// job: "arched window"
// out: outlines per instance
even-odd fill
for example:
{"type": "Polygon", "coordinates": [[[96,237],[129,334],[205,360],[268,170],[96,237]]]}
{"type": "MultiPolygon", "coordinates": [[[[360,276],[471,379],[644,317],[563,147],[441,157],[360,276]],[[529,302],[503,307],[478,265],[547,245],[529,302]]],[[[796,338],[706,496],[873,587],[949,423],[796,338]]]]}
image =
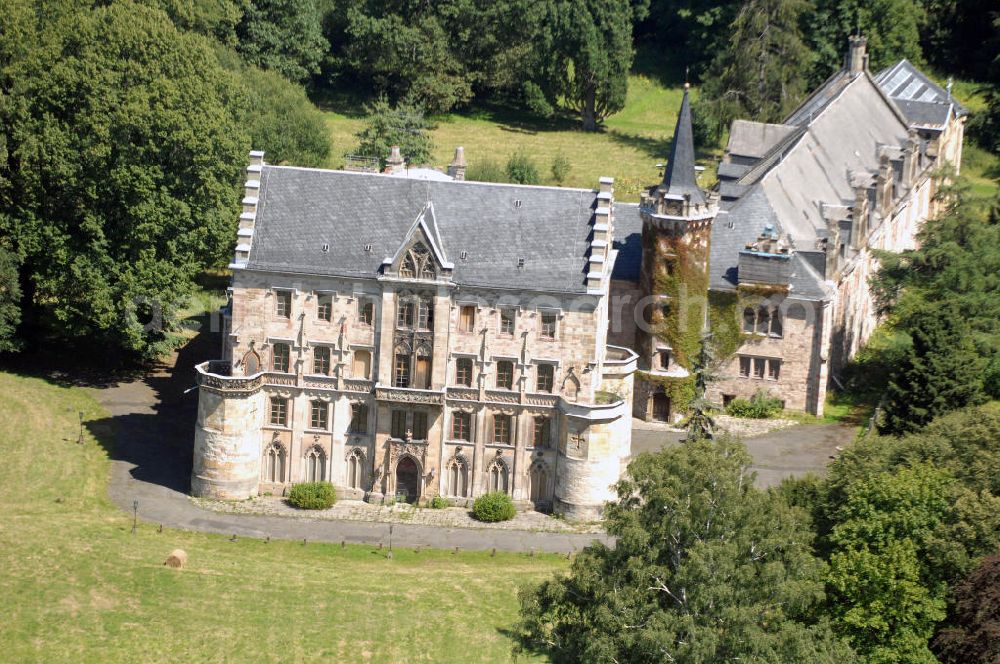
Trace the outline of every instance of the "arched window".
{"type": "Polygon", "coordinates": [[[306,481],[311,482],[318,482],[325,480],[325,471],[326,459],[325,454],[322,449],[317,446],[312,446],[306,454],[306,481]]]}
{"type": "Polygon", "coordinates": [[[743,314],[743,329],[744,333],[752,334],[755,330],[756,317],[754,309],[751,307],[745,307],[743,314]]]}
{"type": "Polygon", "coordinates": [[[770,322],[771,320],[770,331],[771,336],[778,337],[783,337],[783,324],[780,309],[776,308],[771,311],[770,322]]]}
{"type": "Polygon", "coordinates": [[[433,279],[435,275],[429,252],[425,246],[421,243],[417,243],[410,249],[404,257],[399,270],[399,275],[404,278],[433,279]]]}
{"type": "Polygon", "coordinates": [[[548,474],[544,465],[540,463],[536,463],[531,469],[529,476],[530,489],[529,496],[531,501],[536,504],[547,500],[547,494],[548,474]]]}
{"type": "Polygon", "coordinates": [[[286,457],[284,448],[279,442],[275,441],[270,444],[265,453],[263,467],[263,482],[280,483],[284,481],[285,473],[285,463],[286,457]]]}
{"type": "Polygon", "coordinates": [[[488,472],[488,488],[490,492],[498,491],[508,493],[509,479],[509,471],[502,459],[498,458],[491,463],[488,472]]]}
{"type": "Polygon", "coordinates": [[[251,350],[244,354],[242,362],[244,371],[244,375],[249,376],[254,375],[260,372],[261,360],[260,356],[255,351],[251,350]]]}
{"type": "Polygon", "coordinates": [[[349,488],[356,489],[361,489],[363,481],[363,454],[360,449],[356,448],[349,453],[347,460],[347,484],[349,488]]]}
{"type": "Polygon", "coordinates": [[[757,311],[756,333],[759,334],[765,335],[769,334],[770,324],[770,312],[766,307],[762,306],[757,311]]]}
{"type": "Polygon", "coordinates": [[[463,497],[467,497],[468,481],[468,466],[463,456],[457,456],[450,461],[447,472],[447,481],[446,492],[448,496],[463,497]]]}

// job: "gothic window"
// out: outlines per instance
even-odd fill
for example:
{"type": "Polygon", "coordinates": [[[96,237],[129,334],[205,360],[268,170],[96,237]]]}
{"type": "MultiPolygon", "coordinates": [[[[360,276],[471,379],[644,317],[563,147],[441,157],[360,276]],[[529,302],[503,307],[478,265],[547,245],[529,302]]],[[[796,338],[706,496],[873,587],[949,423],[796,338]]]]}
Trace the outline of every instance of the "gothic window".
{"type": "Polygon", "coordinates": [[[532,445],[537,448],[548,448],[550,443],[551,421],[549,417],[539,416],[535,416],[533,422],[533,426],[532,445]]]}
{"type": "Polygon", "coordinates": [[[780,309],[773,309],[770,318],[771,323],[770,328],[770,335],[774,337],[783,337],[783,324],[780,309]]]}
{"type": "Polygon", "coordinates": [[[251,350],[244,355],[242,363],[243,365],[244,375],[250,376],[260,372],[261,358],[256,352],[251,350]]]}
{"type": "Polygon", "coordinates": [[[370,378],[371,356],[371,352],[367,350],[355,350],[353,353],[353,363],[352,374],[354,378],[369,380],[370,378]]]}
{"type": "Polygon", "coordinates": [[[541,313],[540,330],[540,334],[542,338],[550,339],[554,339],[556,335],[556,324],[557,317],[555,313],[541,313]]]}
{"type": "Polygon", "coordinates": [[[367,326],[371,326],[373,324],[374,316],[374,303],[372,299],[368,298],[358,298],[358,319],[360,323],[367,326]]]}
{"type": "Polygon", "coordinates": [[[330,372],[330,347],[318,346],[313,349],[313,370],[315,374],[328,375],[330,372]]]}
{"type": "Polygon", "coordinates": [[[412,416],[412,437],[417,440],[427,440],[428,424],[428,417],[426,412],[414,412],[412,416]]]}
{"type": "Polygon", "coordinates": [[[284,318],[290,318],[291,314],[291,307],[292,293],[289,291],[275,291],[275,313],[277,317],[284,318]]]}
{"type": "Polygon", "coordinates": [[[457,456],[451,460],[448,466],[447,473],[447,479],[446,494],[455,497],[467,497],[468,479],[468,465],[463,457],[457,456]]]}
{"type": "Polygon", "coordinates": [[[657,354],[658,356],[659,369],[664,370],[668,370],[670,366],[671,356],[671,350],[659,350],[657,354]]]}
{"type": "Polygon", "coordinates": [[[511,444],[512,438],[512,416],[498,413],[493,416],[493,443],[507,444],[511,444]]]}
{"type": "Polygon", "coordinates": [[[332,295],[319,295],[317,302],[317,319],[324,321],[330,321],[332,318],[332,295]]]}
{"type": "Polygon", "coordinates": [[[368,405],[360,403],[351,403],[351,420],[349,424],[349,433],[364,434],[368,433],[368,405]]]}
{"type": "Polygon", "coordinates": [[[362,488],[363,476],[363,455],[360,449],[353,449],[347,457],[347,484],[349,488],[356,489],[362,488]]]}
{"type": "Polygon", "coordinates": [[[310,429],[327,430],[328,426],[329,406],[327,402],[319,400],[310,401],[310,429]]]}
{"type": "Polygon", "coordinates": [[[456,383],[470,388],[472,384],[473,362],[471,358],[458,358],[456,361],[456,383]]]}
{"type": "Polygon", "coordinates": [[[501,335],[511,336],[514,334],[515,314],[515,310],[512,308],[500,308],[500,320],[499,331],[501,335]]]}
{"type": "Polygon", "coordinates": [[[510,361],[502,360],[497,362],[496,383],[496,387],[499,389],[511,390],[513,387],[513,363],[510,361]]]}
{"type": "Polygon", "coordinates": [[[402,440],[406,438],[407,427],[406,420],[407,411],[399,410],[393,410],[391,413],[391,425],[390,436],[395,439],[402,440]]]}
{"type": "Polygon", "coordinates": [[[756,317],[754,307],[745,307],[743,314],[743,331],[750,334],[754,333],[755,329],[756,317]]]}
{"type": "Polygon", "coordinates": [[[459,330],[463,332],[473,332],[475,328],[475,313],[476,307],[472,305],[464,305],[460,307],[459,330]]]}
{"type": "Polygon", "coordinates": [[[547,493],[548,475],[544,466],[537,462],[531,469],[529,476],[529,482],[530,486],[529,497],[531,501],[537,504],[546,500],[547,493]]]}
{"type": "Polygon", "coordinates": [[[488,471],[488,487],[489,491],[494,492],[499,491],[504,493],[508,492],[509,481],[509,472],[505,463],[500,458],[496,458],[491,464],[488,471]]]}
{"type": "Polygon", "coordinates": [[[290,366],[290,348],[289,344],[283,343],[274,343],[272,351],[272,370],[277,372],[288,373],[290,366]]]}
{"type": "Polygon", "coordinates": [[[395,358],[394,369],[394,387],[410,387],[410,370],[411,358],[408,352],[397,350],[395,358]]]}
{"type": "Polygon", "coordinates": [[[311,482],[318,482],[325,480],[325,471],[326,459],[325,454],[322,449],[317,446],[312,446],[306,454],[306,481],[311,482]]]}
{"type": "Polygon", "coordinates": [[[554,366],[550,364],[539,364],[536,368],[536,390],[539,392],[551,393],[554,385],[554,366]]]}
{"type": "Polygon", "coordinates": [[[743,315],[743,332],[750,334],[755,334],[782,338],[783,332],[783,327],[780,309],[761,306],[759,307],[745,307],[743,315]]]}
{"type": "Polygon", "coordinates": [[[279,397],[270,397],[270,416],[269,421],[271,425],[282,426],[287,426],[288,412],[288,399],[279,397]]]}
{"type": "Polygon", "coordinates": [[[472,424],[472,417],[471,413],[465,412],[453,412],[452,417],[452,424],[451,439],[471,442],[472,438],[471,426],[472,424]]]}
{"type": "Polygon", "coordinates": [[[279,442],[273,442],[268,447],[264,455],[263,472],[263,481],[275,483],[279,483],[284,481],[285,469],[285,459],[286,459],[284,447],[279,442]]]}
{"type": "Polygon", "coordinates": [[[430,254],[426,247],[420,243],[416,243],[405,255],[399,269],[399,275],[404,278],[431,279],[435,278],[435,273],[432,263],[430,254]]]}

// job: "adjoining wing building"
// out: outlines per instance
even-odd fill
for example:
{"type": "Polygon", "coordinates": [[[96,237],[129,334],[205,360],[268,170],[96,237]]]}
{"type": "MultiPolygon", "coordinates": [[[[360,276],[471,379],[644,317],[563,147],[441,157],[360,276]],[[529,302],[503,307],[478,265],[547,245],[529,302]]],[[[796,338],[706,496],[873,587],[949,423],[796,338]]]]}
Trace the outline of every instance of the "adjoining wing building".
{"type": "Polygon", "coordinates": [[[821,414],[829,377],[862,345],[877,323],[866,284],[876,265],[872,251],[909,248],[922,221],[932,215],[940,165],[960,163],[965,109],[906,61],[874,76],[867,70],[864,39],[854,38],[845,66],[781,124],[734,122],[716,191],[704,191],[697,183],[689,101],[685,94],[664,179],[644,193],[639,205],[615,202],[613,180],[603,176],[593,190],[466,182],[464,156],[459,149],[446,177],[405,168],[394,152],[388,175],[273,166],[251,152],[220,358],[198,365],[199,403],[191,490],[195,495],[240,498],[266,492],[281,494],[296,481],[329,480],[346,496],[378,501],[390,497],[413,501],[443,495],[464,503],[487,491],[507,491],[519,504],[585,518],[597,515],[630,458],[632,416],[676,422],[690,397],[702,345],[716,355],[708,397],[721,401],[768,390],[791,408],[821,414]]]}

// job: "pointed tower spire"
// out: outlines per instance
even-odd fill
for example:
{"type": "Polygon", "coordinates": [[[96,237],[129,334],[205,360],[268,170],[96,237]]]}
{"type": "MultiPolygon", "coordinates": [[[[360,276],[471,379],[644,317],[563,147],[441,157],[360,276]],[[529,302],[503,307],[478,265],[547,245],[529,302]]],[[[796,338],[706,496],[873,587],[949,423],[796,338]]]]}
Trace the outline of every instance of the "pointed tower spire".
{"type": "Polygon", "coordinates": [[[689,84],[685,83],[683,98],[674,134],[669,160],[660,189],[669,195],[684,196],[690,196],[691,203],[702,204],[706,202],[702,191],[696,183],[694,142],[689,97],[689,84]]]}

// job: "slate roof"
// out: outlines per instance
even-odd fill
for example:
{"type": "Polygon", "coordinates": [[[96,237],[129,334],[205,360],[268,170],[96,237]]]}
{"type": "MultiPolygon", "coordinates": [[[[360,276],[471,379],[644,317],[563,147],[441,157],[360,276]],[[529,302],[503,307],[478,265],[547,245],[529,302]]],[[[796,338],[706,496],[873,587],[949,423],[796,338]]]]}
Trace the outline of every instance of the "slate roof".
{"type": "Polygon", "coordinates": [[[641,236],[643,224],[638,204],[628,204],[616,202],[614,206],[615,222],[613,248],[619,251],[612,273],[612,279],[637,282],[640,278],[642,255],[641,236]]]}
{"type": "Polygon", "coordinates": [[[696,180],[695,163],[695,154],[688,87],[685,87],[682,102],[673,137],[669,160],[660,189],[665,190],[668,195],[689,196],[692,203],[701,204],[705,203],[704,195],[696,180]]]}
{"type": "Polygon", "coordinates": [[[934,82],[907,60],[903,59],[898,63],[881,71],[875,76],[875,80],[886,94],[890,96],[912,124],[922,127],[942,128],[948,121],[952,112],[960,117],[968,114],[968,110],[954,99],[949,92],[934,82]]]}
{"type": "Polygon", "coordinates": [[[375,278],[384,259],[394,255],[429,201],[433,203],[432,220],[439,234],[441,250],[454,265],[452,277],[456,284],[499,288],[584,293],[591,224],[596,192],[591,190],[462,182],[423,181],[372,174],[264,165],[262,172],[257,216],[248,269],[363,278],[375,278]],[[520,257],[525,259],[523,268],[516,267],[520,257]],[[320,250],[323,244],[329,244],[328,252],[320,250]]]}
{"type": "Polygon", "coordinates": [[[779,124],[773,124],[742,120],[735,120],[732,124],[726,150],[728,154],[754,158],[763,157],[772,148],[794,130],[794,126],[779,124]]]}

